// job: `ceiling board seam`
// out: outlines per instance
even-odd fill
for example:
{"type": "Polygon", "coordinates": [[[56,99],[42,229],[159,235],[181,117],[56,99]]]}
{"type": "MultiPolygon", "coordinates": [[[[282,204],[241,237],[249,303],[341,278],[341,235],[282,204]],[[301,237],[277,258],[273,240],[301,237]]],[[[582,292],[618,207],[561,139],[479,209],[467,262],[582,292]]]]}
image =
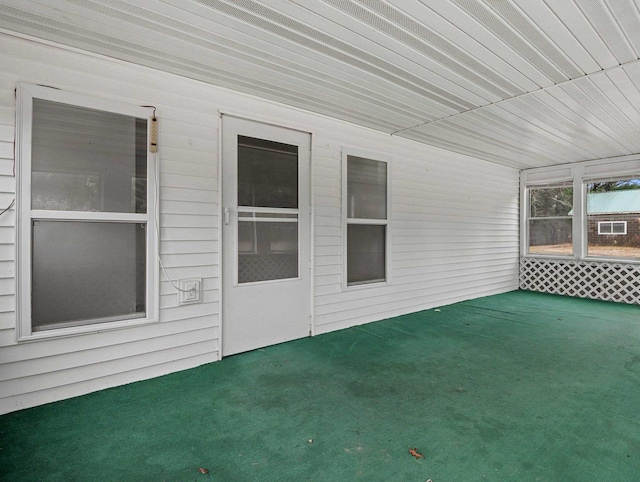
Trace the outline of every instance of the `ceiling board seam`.
{"type": "Polygon", "coordinates": [[[526,163],[515,160],[512,158],[506,158],[500,155],[492,154],[486,152],[480,149],[475,149],[467,148],[460,144],[450,141],[428,135],[411,133],[414,137],[409,137],[404,135],[399,137],[420,143],[421,145],[425,144],[442,150],[446,152],[451,152],[467,156],[476,159],[480,159],[495,164],[516,169],[523,169],[527,167],[526,163]],[[498,162],[499,159],[503,162],[498,162]]]}
{"type": "MultiPolygon", "coordinates": [[[[388,8],[397,12],[404,17],[406,23],[415,24],[414,29],[418,29],[422,28],[429,31],[433,37],[438,38],[444,44],[448,45],[459,52],[464,57],[466,61],[475,64],[479,64],[475,67],[467,67],[478,75],[489,81],[501,86],[502,90],[520,92],[524,90],[506,77],[496,69],[481,63],[459,46],[451,39],[445,37],[434,29],[428,27],[420,22],[407,12],[403,11],[392,5],[388,5],[388,8]],[[499,82],[489,80],[491,76],[495,76],[499,82]],[[483,74],[480,70],[487,71],[483,74]]],[[[411,33],[416,37],[420,39],[420,34],[400,23],[395,19],[389,19],[395,24],[411,33]]],[[[428,43],[454,61],[456,61],[451,54],[439,47],[433,42],[428,43]]],[[[478,44],[511,67],[517,70],[483,45],[471,37],[470,38],[478,44]]],[[[368,9],[373,8],[374,4],[369,4],[362,0],[356,0],[360,3],[366,3],[368,9]]],[[[436,12],[430,9],[433,14],[443,18],[436,12]]],[[[379,1],[375,3],[382,5],[379,1]]],[[[469,65],[464,63],[461,65],[469,65]]]]}
{"type": "MultiPolygon", "coordinates": [[[[213,39],[220,39],[220,43],[225,42],[230,45],[227,49],[232,50],[242,57],[256,60],[256,63],[264,62],[270,65],[262,68],[272,69],[293,78],[299,78],[304,82],[309,82],[308,78],[312,78],[328,87],[341,91],[346,94],[355,96],[366,102],[374,101],[387,106],[387,109],[391,112],[398,110],[396,106],[385,101],[381,97],[388,98],[381,93],[372,91],[360,85],[361,91],[351,88],[352,82],[344,81],[345,85],[338,84],[321,78],[318,71],[304,65],[296,64],[300,71],[297,71],[287,64],[293,63],[281,57],[255,48],[224,36],[211,32],[207,32],[200,28],[172,18],[166,20],[174,23],[175,25],[168,24],[163,18],[155,18],[155,12],[150,12],[151,17],[147,18],[141,16],[146,14],[141,12],[141,8],[121,2],[115,3],[113,8],[85,0],[80,1],[70,0],[71,3],[83,6],[91,3],[105,10],[99,10],[103,14],[139,26],[145,24],[157,25],[166,31],[153,30],[161,35],[173,36],[170,32],[180,34],[176,38],[183,42],[205,48],[210,45],[218,54],[226,55],[213,39]],[[192,34],[176,30],[180,27],[190,27],[192,34]],[[109,11],[117,12],[112,15],[109,11]],[[129,16],[131,20],[123,16],[129,16]],[[210,35],[214,38],[206,38],[210,35]],[[268,59],[273,57],[273,61],[268,59]]],[[[395,99],[396,104],[401,104],[408,112],[413,108],[395,99]]],[[[412,116],[417,117],[419,112],[417,108],[412,116]]]]}
{"type": "Polygon", "coordinates": [[[594,72],[600,70],[601,66],[596,60],[589,50],[574,33],[566,22],[543,0],[513,0],[521,11],[528,16],[529,19],[538,26],[555,46],[562,51],[567,53],[573,43],[576,48],[572,53],[567,55],[569,59],[577,65],[578,70],[584,74],[594,72]],[[539,21],[546,22],[546,27],[539,21]],[[553,31],[553,36],[550,32],[553,31]]]}
{"type": "Polygon", "coordinates": [[[492,32],[504,43],[549,81],[557,83],[567,80],[570,76],[566,74],[553,63],[519,31],[516,29],[496,11],[488,5],[478,0],[452,0],[458,7],[463,9],[487,30],[492,32]],[[489,24],[488,20],[494,20],[493,25],[489,24]],[[527,57],[526,52],[530,53],[527,57]]]}
{"type": "Polygon", "coordinates": [[[617,59],[610,50],[596,30],[594,26],[577,7],[574,2],[568,0],[563,3],[555,2],[552,7],[549,0],[542,0],[549,11],[551,11],[562,24],[571,34],[581,46],[590,55],[593,60],[601,69],[607,67],[619,64],[617,59]],[[598,41],[596,47],[587,45],[588,36],[596,37],[598,41]],[[564,8],[570,4],[575,12],[573,16],[567,17],[568,13],[564,8]],[[585,36],[584,28],[588,29],[588,34],[585,36]],[[612,60],[615,64],[610,64],[612,60]]]}
{"type": "MultiPolygon", "coordinates": [[[[618,19],[610,4],[610,0],[603,0],[603,7],[608,13],[612,20],[618,28],[623,38],[626,42],[628,46],[635,56],[638,57],[639,53],[634,46],[625,29],[618,19]]],[[[632,1],[630,4],[633,9],[637,12],[637,8],[632,1]]]]}
{"type": "Polygon", "coordinates": [[[555,106],[549,104],[540,97],[536,97],[534,100],[538,103],[543,104],[545,108],[550,110],[556,115],[560,116],[564,119],[562,122],[545,113],[541,108],[531,102],[531,98],[525,99],[521,99],[519,100],[537,113],[537,118],[546,124],[550,125],[564,136],[566,142],[570,143],[581,149],[592,156],[598,156],[597,152],[592,152],[585,147],[585,143],[590,149],[594,147],[591,143],[591,138],[587,137],[582,139],[581,145],[577,144],[570,140],[572,136],[575,137],[574,132],[567,133],[564,129],[574,126],[575,130],[582,132],[579,125],[576,123],[569,117],[555,108],[555,106]],[[559,124],[561,127],[554,127],[553,124],[559,124]],[[551,123],[545,119],[551,119],[551,123]]]}
{"type": "Polygon", "coordinates": [[[584,165],[589,166],[630,161],[640,160],[640,152],[636,153],[619,156],[612,156],[593,159],[583,159],[578,161],[561,164],[557,164],[553,165],[534,168],[526,168],[522,170],[530,173],[554,170],[553,171],[565,169],[577,163],[584,163],[584,165]]]}
{"type": "MultiPolygon", "coordinates": [[[[336,104],[329,108],[334,112],[339,112],[339,110],[335,110],[336,107],[342,107],[344,110],[343,114],[346,113],[350,113],[353,115],[360,116],[360,118],[364,120],[368,117],[370,118],[369,122],[375,121],[379,118],[372,116],[368,116],[362,112],[354,111],[345,108],[341,105],[336,104]]],[[[260,82],[254,80],[252,77],[237,71],[236,72],[228,71],[224,71],[219,68],[215,70],[219,73],[223,73],[230,77],[235,75],[241,79],[244,79],[244,82],[247,83],[247,78],[253,80],[254,84],[254,88],[257,88],[260,82]]],[[[180,64],[170,61],[169,61],[177,67],[186,71],[191,71],[197,73],[198,71],[205,76],[210,75],[214,75],[208,70],[201,70],[198,68],[195,69],[191,66],[184,64],[180,64]]],[[[110,46],[118,46],[118,44],[113,42],[114,39],[110,37],[104,35],[100,35],[101,40],[97,40],[94,38],[94,42],[105,45],[110,46]]],[[[148,49],[146,56],[153,61],[157,61],[158,58],[162,58],[164,60],[168,54],[166,52],[162,52],[162,57],[152,57],[153,49],[148,49]]],[[[284,90],[281,85],[279,91],[285,90],[289,92],[289,98],[295,98],[299,93],[291,90],[285,89],[284,90]]],[[[130,44],[127,41],[120,39],[117,40],[122,43],[117,47],[126,51],[126,44],[130,44]]],[[[267,84],[262,83],[261,89],[262,88],[269,90],[273,90],[274,87],[267,84]]],[[[321,105],[331,106],[330,102],[323,102],[321,105]]],[[[57,23],[57,21],[53,19],[47,19],[51,22],[57,23]]],[[[30,15],[37,18],[34,14],[28,14],[30,15]]],[[[96,37],[96,33],[93,33],[93,37],[96,37]]],[[[43,28],[44,24],[40,27],[43,28]]],[[[80,38],[81,42],[82,40],[81,36],[80,38]]],[[[140,48],[139,44],[137,47],[140,48]]],[[[379,125],[382,126],[381,122],[379,125]]],[[[31,22],[25,21],[29,23],[31,22]]],[[[78,37],[77,35],[74,36],[78,37]]]]}
{"type": "MultiPolygon", "coordinates": [[[[519,139],[525,138],[526,140],[532,136],[525,132],[524,135],[521,131],[526,129],[520,125],[516,128],[512,127],[506,118],[501,117],[496,113],[485,111],[487,112],[475,112],[470,114],[470,118],[480,117],[492,121],[486,125],[492,124],[496,126],[496,133],[508,131],[513,131],[513,135],[512,142],[519,142],[519,139]]],[[[556,134],[552,134],[557,140],[549,138],[549,142],[553,143],[564,150],[571,150],[572,146],[581,150],[588,154],[594,155],[594,154],[568,140],[564,134],[561,136],[556,134]]],[[[525,109],[521,106],[513,105],[513,107],[526,113],[525,109]]],[[[548,154],[552,154],[555,152],[552,145],[550,146],[548,154]]],[[[537,127],[542,128],[539,124],[532,122],[526,121],[537,127]]],[[[538,147],[542,152],[547,151],[546,147],[538,147]]],[[[540,138],[534,135],[533,138],[540,138]]]]}
{"type": "Polygon", "coordinates": [[[503,11],[507,5],[512,7],[516,13],[522,17],[531,27],[535,33],[541,37],[543,41],[546,41],[559,57],[565,61],[579,73],[577,76],[573,76],[563,67],[553,60],[550,54],[546,52],[539,46],[523,31],[520,35],[537,50],[540,55],[553,65],[562,73],[570,79],[582,75],[586,74],[572,59],[565,55],[564,50],[559,47],[537,24],[533,19],[516,4],[506,3],[497,3],[490,6],[499,16],[503,18],[506,23],[519,33],[521,30],[510,20],[506,16],[506,12],[503,11]],[[497,6],[503,6],[499,10],[497,6]]]}
{"type": "MultiPolygon", "coordinates": [[[[640,94],[640,89],[626,70],[622,68],[622,73],[633,88],[635,88],[639,96],[640,94]]],[[[629,103],[640,116],[640,105],[633,102],[629,101],[629,103]]],[[[629,100],[626,94],[620,90],[620,86],[612,78],[612,81],[616,87],[627,100],[629,100]]]]}
{"type": "MultiPolygon", "coordinates": [[[[399,84],[410,90],[418,93],[456,111],[466,108],[472,108],[474,104],[458,97],[435,85],[420,86],[426,82],[414,74],[400,67],[390,64],[385,59],[373,58],[379,63],[383,63],[384,67],[363,59],[371,57],[367,52],[346,43],[336,38],[326,38],[327,34],[302,24],[297,20],[250,0],[230,4],[221,0],[197,0],[201,5],[238,19],[238,16],[228,12],[233,10],[240,11],[254,18],[259,23],[266,23],[288,32],[295,37],[304,38],[313,45],[306,46],[322,53],[324,53],[317,47],[322,46],[327,50],[324,54],[334,58],[341,62],[351,66],[358,65],[362,68],[369,71],[377,71],[377,75],[385,78],[392,77],[399,84]],[[320,36],[323,40],[309,36],[304,30],[298,31],[288,26],[266,17],[260,17],[252,11],[242,7],[240,3],[261,7],[276,15],[284,17],[292,23],[299,24],[320,36]],[[221,6],[226,5],[228,9],[216,8],[213,4],[221,6]],[[349,53],[351,50],[359,55],[349,53]]],[[[252,25],[244,20],[248,25],[252,25]]]]}
{"type": "MultiPolygon", "coordinates": [[[[390,115],[403,115],[408,118],[417,118],[417,112],[410,116],[405,112],[400,112],[396,107],[381,100],[372,93],[368,95],[331,82],[325,81],[304,72],[305,66],[299,73],[290,67],[271,62],[267,59],[259,58],[252,54],[231,48],[236,53],[238,58],[261,69],[267,69],[309,85],[312,89],[314,80],[321,84],[326,89],[333,89],[345,95],[356,97],[365,102],[378,101],[380,106],[389,111],[390,115]],[[259,65],[266,62],[268,65],[259,65]]],[[[92,3],[100,8],[100,13],[128,23],[139,25],[150,24],[159,26],[170,31],[175,31],[173,27],[140,17],[134,13],[129,12],[116,8],[112,8],[102,5],[98,5],[88,0],[82,0],[82,2],[75,2],[71,0],[71,3],[77,3],[81,5],[92,3]],[[129,20],[127,16],[134,20],[129,20]]],[[[186,38],[175,37],[181,42],[201,48],[205,48],[210,45],[216,53],[223,56],[230,57],[229,53],[225,51],[216,44],[204,38],[188,34],[184,34],[186,38]]],[[[160,35],[168,35],[156,29],[152,33],[160,35]]],[[[184,22],[175,21],[180,24],[184,22]]],[[[265,52],[265,56],[270,55],[265,52]]],[[[407,121],[399,123],[401,125],[407,121]]]]}
{"type": "MultiPolygon", "coordinates": [[[[501,113],[496,112],[495,115],[501,116],[501,114],[507,117],[502,117],[505,121],[509,122],[509,115],[517,119],[525,124],[532,126],[533,130],[540,133],[541,136],[544,137],[557,144],[563,145],[561,137],[550,131],[548,129],[530,121],[522,117],[518,112],[514,112],[501,106],[496,107],[501,113]]],[[[524,111],[516,105],[511,105],[509,107],[520,112],[524,111]]]]}
{"type": "Polygon", "coordinates": [[[542,156],[535,156],[529,152],[524,152],[510,146],[504,146],[497,143],[490,142],[485,138],[481,136],[471,135],[465,132],[465,130],[454,125],[449,127],[450,131],[441,126],[434,126],[435,131],[433,135],[439,135],[441,138],[446,137],[450,139],[454,142],[458,139],[464,142],[467,142],[469,137],[478,138],[470,147],[488,153],[492,150],[486,151],[487,147],[511,156],[522,157],[534,158],[538,160],[542,158],[542,156]],[[482,146],[483,149],[478,149],[478,146],[482,146]]]}
{"type": "MultiPolygon", "coordinates": [[[[599,30],[590,19],[581,4],[575,0],[571,0],[578,10],[589,24],[591,25],[594,32],[600,39],[605,46],[620,65],[624,65],[620,61],[618,56],[612,49],[607,41],[603,37],[599,30]]],[[[608,8],[604,7],[606,13],[609,13],[608,8]]],[[[623,40],[626,41],[626,37],[623,36],[623,40]]]]}
{"type": "MultiPolygon", "coordinates": [[[[499,132],[488,128],[484,131],[478,131],[478,125],[470,120],[460,119],[454,119],[449,121],[449,122],[459,126],[478,136],[485,136],[486,139],[491,139],[504,147],[508,147],[510,150],[514,149],[513,138],[506,136],[502,138],[510,140],[508,142],[500,142],[499,132]]],[[[566,157],[568,148],[565,146],[549,138],[549,143],[557,144],[553,146],[546,146],[546,144],[540,143],[528,151],[531,153],[549,159],[559,150],[563,150],[563,156],[566,157]]],[[[532,136],[525,133],[518,144],[525,143],[532,140],[532,136]]]]}
{"type": "MultiPolygon", "coordinates": [[[[472,96],[482,100],[480,102],[464,99],[470,103],[479,103],[490,101],[490,97],[501,97],[504,93],[499,94],[490,90],[485,86],[481,87],[466,76],[448,66],[444,62],[437,61],[424,52],[401,39],[359,17],[354,16],[351,12],[335,5],[335,1],[325,0],[326,4],[340,12],[344,15],[348,15],[350,20],[356,21],[369,29],[374,28],[376,34],[384,36],[401,45],[406,49],[426,57],[452,77],[450,78],[435,70],[424,63],[419,63],[414,59],[408,57],[369,37],[363,35],[349,27],[340,24],[313,10],[304,5],[300,6],[348,30],[352,33],[377,45],[381,48],[389,51],[440,78],[472,96]],[[472,91],[470,86],[475,87],[483,92],[472,91]],[[464,85],[465,81],[469,85],[464,85]]],[[[474,73],[475,72],[457,61],[447,54],[420,39],[400,26],[390,25],[395,29],[402,30],[405,34],[420,41],[443,56],[445,56],[462,68],[474,73]]],[[[383,17],[369,8],[359,7],[381,21],[386,21],[383,17]]],[[[450,95],[461,95],[449,91],[450,95]]]]}
{"type": "Polygon", "coordinates": [[[467,113],[508,102],[517,99],[525,97],[542,92],[547,91],[550,89],[574,83],[579,80],[592,77],[592,76],[602,74],[617,69],[627,67],[634,64],[640,63],[640,59],[636,59],[628,62],[603,69],[593,73],[590,73],[574,79],[569,79],[559,83],[539,88],[539,89],[527,92],[494,102],[443,117],[429,121],[424,122],[416,125],[393,132],[391,135],[396,135],[401,132],[412,130],[427,125],[439,122],[456,116],[463,115],[467,113]]]}
{"type": "MultiPolygon", "coordinates": [[[[139,54],[153,63],[153,67],[163,69],[159,66],[163,63],[171,65],[180,70],[181,74],[190,77],[196,76],[199,80],[207,80],[217,76],[210,69],[202,70],[191,65],[184,64],[182,56],[178,59],[180,62],[176,63],[166,59],[167,55],[164,51],[161,55],[157,54],[152,57],[146,53],[139,54]]],[[[104,51],[110,47],[121,50],[120,55],[126,50],[125,54],[130,62],[132,57],[135,57],[131,50],[126,48],[123,44],[134,45],[126,41],[94,32],[88,33],[85,32],[84,37],[76,37],[73,41],[81,43],[90,39],[92,43],[104,51]],[[96,39],[103,39],[102,41],[96,39]]],[[[65,26],[67,25],[49,18],[40,17],[32,13],[5,6],[5,9],[10,8],[16,15],[17,23],[24,22],[23,16],[25,15],[31,18],[39,18],[39,23],[32,23],[31,28],[37,31],[39,26],[46,25],[52,21],[58,26],[60,31],[65,31],[65,26]]],[[[396,129],[403,123],[387,123],[379,122],[379,118],[354,111],[354,116],[358,118],[359,122],[363,122],[368,116],[369,120],[364,122],[364,125],[372,126],[373,125],[387,133],[392,130],[396,129]]],[[[257,88],[256,81],[252,77],[230,71],[224,71],[227,77],[224,84],[228,87],[229,83],[233,83],[232,75],[236,75],[240,78],[242,83],[249,86],[251,92],[255,92],[257,88]],[[250,82],[253,82],[254,86],[250,86],[250,82]]],[[[290,103],[292,98],[297,98],[298,106],[304,98],[289,90],[288,101],[282,101],[285,103],[290,103]]],[[[321,109],[322,104],[318,104],[308,108],[308,110],[329,115],[326,110],[321,109]]],[[[344,106],[340,106],[334,105],[329,111],[333,115],[340,111],[335,107],[342,107],[344,111],[344,106]]],[[[263,88],[273,92],[274,87],[263,83],[263,88]]],[[[50,33],[59,41],[61,41],[56,32],[52,31],[50,33]]],[[[345,119],[345,111],[336,117],[345,119]]],[[[216,69],[216,72],[221,73],[223,69],[216,69]]],[[[74,34],[67,32],[70,37],[74,37],[74,34]]],[[[310,103],[309,96],[306,96],[305,99],[310,103]]],[[[80,31],[84,30],[79,27],[75,27],[80,31]]],[[[206,68],[211,66],[203,65],[206,68]]],[[[196,61],[192,64],[198,64],[196,61]]]]}
{"type": "MultiPolygon", "coordinates": [[[[447,16],[436,10],[433,5],[425,5],[422,0],[418,0],[424,8],[428,10],[432,14],[437,16],[447,23],[453,28],[459,31],[484,49],[500,61],[511,68],[520,75],[529,82],[537,87],[541,87],[543,84],[540,79],[536,80],[529,74],[525,73],[523,69],[514,62],[514,59],[518,59],[522,63],[527,65],[530,69],[546,79],[546,76],[540,72],[506,42],[491,30],[487,29],[474,19],[470,14],[454,3],[449,3],[449,7],[456,10],[457,16],[461,17],[465,17],[482,29],[482,33],[490,38],[491,42],[486,39],[482,41],[463,30],[447,16]],[[514,58],[509,60],[505,57],[503,52],[497,52],[492,44],[494,42],[501,45],[504,50],[509,52],[514,58]]],[[[526,87],[521,89],[526,91],[526,87]]]]}
{"type": "MultiPolygon", "coordinates": [[[[621,109],[620,103],[615,101],[611,96],[605,93],[600,85],[592,80],[591,82],[605,102],[609,104],[611,108],[616,110],[619,115],[613,115],[613,118],[617,120],[619,118],[626,119],[627,123],[623,126],[632,136],[637,137],[637,132],[640,128],[640,124],[636,124],[633,119],[629,117],[625,111],[621,109]]],[[[605,73],[605,79],[612,84],[614,90],[619,92],[623,99],[627,99],[625,95],[619,88],[615,82],[605,73]]],[[[618,121],[622,126],[623,122],[618,121]]],[[[632,106],[636,112],[638,111],[632,106]]]]}
{"type": "MultiPolygon", "coordinates": [[[[293,102],[293,105],[299,104],[301,99],[297,92],[279,87],[276,91],[274,86],[256,80],[241,73],[225,71],[218,69],[214,72],[191,67],[168,61],[189,77],[188,71],[191,75],[198,75],[200,80],[207,78],[216,77],[226,83],[227,86],[232,85],[237,88],[238,83],[243,83],[250,92],[270,93],[270,98],[288,105],[288,102],[293,102]]],[[[139,50],[133,53],[125,46],[128,42],[120,40],[121,45],[109,43],[115,39],[102,35],[103,40],[96,40],[96,33],[92,32],[90,37],[98,47],[107,49],[116,47],[126,56],[142,56],[155,63],[157,58],[148,53],[143,54],[139,50]]],[[[312,112],[335,116],[348,120],[345,116],[350,110],[344,111],[344,106],[331,104],[327,102],[312,102],[306,95],[305,99],[308,103],[317,104],[312,112]]],[[[381,123],[378,118],[360,112],[354,111],[352,115],[365,125],[370,127],[372,126],[387,133],[395,127],[392,123],[381,123]]],[[[45,30],[50,29],[44,23],[38,24],[20,17],[12,17],[16,23],[22,24],[35,30],[45,30]]],[[[77,37],[80,42],[87,39],[67,33],[70,37],[77,37]]],[[[15,8],[0,6],[6,12],[15,8]]],[[[165,63],[165,58],[167,54],[163,52],[161,57],[165,63]]],[[[57,21],[50,19],[45,19],[51,22],[57,23],[57,21]]],[[[56,31],[51,31],[54,36],[58,35],[56,31]]],[[[27,15],[38,18],[39,16],[32,14],[27,15]]],[[[20,14],[25,12],[16,10],[20,14]]]]}
{"type": "MultiPolygon", "coordinates": [[[[552,111],[556,114],[562,117],[565,127],[573,127],[580,132],[587,132],[587,130],[575,121],[575,116],[584,119],[568,106],[552,95],[548,92],[545,92],[546,97],[553,99],[555,106],[546,101],[545,96],[540,96],[524,99],[521,101],[531,105],[532,100],[542,103],[548,109],[552,111]],[[559,103],[567,113],[562,111],[557,108],[559,103]],[[574,114],[570,116],[567,112],[574,114]]],[[[591,134],[583,141],[590,144],[591,142],[591,134]]],[[[535,109],[544,114],[537,106],[531,106],[535,109]]],[[[606,143],[606,140],[599,139],[599,143],[606,143]]],[[[611,148],[617,147],[612,144],[606,144],[611,148]]],[[[595,152],[594,155],[598,155],[595,152]]]]}
{"type": "MultiPolygon", "coordinates": [[[[604,137],[609,139],[614,144],[610,144],[613,146],[617,143],[617,148],[622,148],[628,151],[627,147],[616,139],[606,132],[599,126],[590,119],[581,114],[580,111],[571,106],[577,104],[583,111],[587,111],[593,114],[587,107],[579,103],[573,95],[562,88],[556,90],[558,90],[564,94],[564,100],[567,96],[573,101],[571,105],[568,104],[553,91],[549,91],[549,93],[555,100],[559,102],[590,126],[601,134],[600,139],[604,137]]],[[[593,118],[593,115],[588,117],[593,118]]],[[[584,129],[583,125],[582,129],[584,129]]]]}
{"type": "MultiPolygon", "coordinates": [[[[620,140],[617,141],[631,152],[634,150],[633,142],[630,141],[625,131],[629,134],[632,134],[620,121],[604,107],[609,102],[606,97],[599,102],[589,91],[592,87],[596,91],[592,93],[597,96],[600,91],[591,79],[587,79],[579,84],[575,84],[575,88],[580,91],[581,95],[585,96],[590,102],[580,103],[585,109],[591,113],[606,126],[607,129],[615,133],[620,140]],[[616,123],[619,128],[615,128],[616,123]]],[[[605,133],[604,129],[599,128],[601,132],[605,133]]],[[[565,90],[565,92],[575,98],[575,97],[565,90]]]]}
{"type": "MultiPolygon", "coordinates": [[[[383,30],[360,16],[354,17],[354,14],[339,5],[345,3],[338,0],[324,0],[339,9],[376,29],[381,33],[413,50],[419,51],[428,58],[453,74],[473,83],[469,76],[476,76],[489,86],[477,83],[478,87],[495,96],[502,97],[509,92],[505,87],[498,87],[498,83],[490,81],[485,75],[479,72],[477,68],[473,68],[457,59],[425,37],[420,36],[415,30],[420,28],[414,25],[412,30],[408,25],[413,20],[407,15],[389,5],[373,1],[364,2],[364,5],[357,5],[357,7],[383,22],[387,22],[392,28],[398,30],[419,44],[412,45],[398,35],[383,30]],[[400,23],[397,19],[386,17],[381,8],[382,4],[398,15],[404,16],[405,24],[400,23]],[[426,51],[425,48],[435,52],[440,56],[444,57],[464,73],[462,73],[447,65],[446,61],[438,60],[426,51]],[[426,47],[418,47],[422,44],[426,47]]],[[[455,47],[453,43],[424,26],[420,26],[432,36],[440,39],[442,43],[447,43],[455,47]]],[[[508,88],[513,91],[522,90],[511,84],[508,88]]],[[[467,55],[469,62],[477,62],[473,58],[467,55]]],[[[362,4],[362,0],[355,0],[358,4],[362,4]]],[[[462,50],[459,55],[466,55],[462,50]]],[[[462,88],[467,88],[459,84],[457,84],[462,88]]]]}

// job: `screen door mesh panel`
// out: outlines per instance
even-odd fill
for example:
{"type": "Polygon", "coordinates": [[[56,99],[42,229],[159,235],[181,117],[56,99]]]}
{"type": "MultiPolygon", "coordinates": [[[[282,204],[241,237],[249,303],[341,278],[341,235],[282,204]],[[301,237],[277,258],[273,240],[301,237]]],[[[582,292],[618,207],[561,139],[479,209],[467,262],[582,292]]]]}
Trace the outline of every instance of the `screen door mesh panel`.
{"type": "Polygon", "coordinates": [[[521,258],[519,279],[520,289],[585,298],[634,304],[640,304],[640,265],[611,262],[584,262],[528,258],[521,258]]]}
{"type": "Polygon", "coordinates": [[[250,255],[238,257],[238,282],[243,283],[296,278],[298,275],[298,253],[292,253],[264,255],[250,255]]]}

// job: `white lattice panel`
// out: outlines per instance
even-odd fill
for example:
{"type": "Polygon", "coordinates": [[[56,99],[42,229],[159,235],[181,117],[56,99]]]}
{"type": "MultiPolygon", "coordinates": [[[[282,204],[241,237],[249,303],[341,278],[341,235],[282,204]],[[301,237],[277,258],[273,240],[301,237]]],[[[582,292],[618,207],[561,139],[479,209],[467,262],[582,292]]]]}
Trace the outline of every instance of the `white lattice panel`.
{"type": "Polygon", "coordinates": [[[640,304],[640,265],[618,263],[584,262],[528,258],[521,258],[520,265],[520,289],[585,298],[636,304],[640,304]]]}

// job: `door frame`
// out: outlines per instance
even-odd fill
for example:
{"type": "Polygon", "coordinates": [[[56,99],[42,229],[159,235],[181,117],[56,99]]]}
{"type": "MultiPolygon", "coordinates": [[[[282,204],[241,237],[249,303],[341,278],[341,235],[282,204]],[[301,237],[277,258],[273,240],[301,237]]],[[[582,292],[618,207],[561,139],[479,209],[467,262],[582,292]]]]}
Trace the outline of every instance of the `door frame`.
{"type": "Polygon", "coordinates": [[[314,179],[315,131],[308,129],[302,129],[297,125],[286,119],[259,115],[252,112],[232,109],[218,109],[217,136],[217,173],[218,177],[217,188],[217,199],[218,207],[217,211],[219,232],[218,237],[218,248],[219,270],[217,278],[219,282],[218,325],[218,346],[217,361],[221,360],[223,351],[223,333],[225,325],[225,319],[223,303],[223,277],[225,268],[223,264],[223,237],[222,232],[223,228],[224,210],[222,195],[223,183],[223,116],[232,117],[248,121],[301,132],[310,136],[309,169],[308,187],[309,191],[309,270],[309,288],[310,292],[309,315],[309,332],[311,337],[315,336],[315,304],[314,300],[315,284],[315,268],[314,264],[315,254],[315,226],[314,179]]]}

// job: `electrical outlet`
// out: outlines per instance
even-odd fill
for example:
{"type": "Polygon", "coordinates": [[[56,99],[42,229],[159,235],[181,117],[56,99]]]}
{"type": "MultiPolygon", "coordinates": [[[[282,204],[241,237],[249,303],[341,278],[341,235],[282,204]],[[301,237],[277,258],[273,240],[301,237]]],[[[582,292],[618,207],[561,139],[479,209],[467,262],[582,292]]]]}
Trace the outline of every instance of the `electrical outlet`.
{"type": "Polygon", "coordinates": [[[178,286],[182,291],[178,291],[178,299],[179,305],[192,304],[202,302],[202,278],[194,278],[192,279],[184,279],[178,280],[178,286]]]}

